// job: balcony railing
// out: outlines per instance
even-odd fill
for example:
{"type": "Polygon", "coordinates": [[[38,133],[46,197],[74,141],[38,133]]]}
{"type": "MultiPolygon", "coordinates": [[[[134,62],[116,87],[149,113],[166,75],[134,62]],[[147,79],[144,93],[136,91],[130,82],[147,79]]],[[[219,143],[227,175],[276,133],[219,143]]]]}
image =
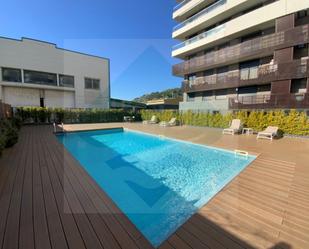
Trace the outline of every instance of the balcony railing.
{"type": "Polygon", "coordinates": [[[179,44],[175,44],[177,45],[173,46],[173,50],[175,50],[186,46],[201,40],[207,37],[209,37],[216,34],[220,33],[225,30],[225,24],[222,24],[212,29],[198,35],[179,44]]]}
{"type": "Polygon", "coordinates": [[[285,47],[289,47],[309,42],[309,25],[303,25],[283,32],[279,32],[250,40],[239,44],[221,49],[217,51],[210,52],[203,55],[173,66],[173,74],[180,76],[193,73],[207,69],[213,67],[218,66],[223,63],[227,63],[230,61],[236,61],[242,59],[256,57],[258,58],[264,56],[270,55],[276,49],[280,49],[285,47]]]}
{"type": "Polygon", "coordinates": [[[204,9],[191,17],[183,22],[177,25],[173,28],[173,31],[176,31],[185,26],[202,17],[208,14],[213,11],[219,7],[224,5],[226,4],[226,0],[221,0],[219,1],[218,1],[204,9]]]}
{"type": "Polygon", "coordinates": [[[172,9],[175,11],[179,9],[186,4],[192,0],[185,0],[181,2],[172,9]]]}
{"type": "Polygon", "coordinates": [[[307,58],[292,61],[278,64],[274,63],[267,64],[252,68],[248,69],[241,69],[237,70],[229,71],[225,73],[218,74],[214,74],[209,76],[198,77],[193,81],[189,81],[185,80],[183,83],[183,88],[185,92],[205,91],[210,90],[222,89],[227,88],[235,88],[244,86],[269,83],[273,81],[289,79],[296,78],[304,78],[309,77],[309,61],[307,58]]]}
{"type": "Polygon", "coordinates": [[[290,108],[297,108],[301,109],[305,108],[309,108],[309,93],[304,93],[302,94],[278,94],[264,95],[240,96],[233,98],[229,98],[229,109],[274,109],[281,108],[279,109],[290,108]]]}

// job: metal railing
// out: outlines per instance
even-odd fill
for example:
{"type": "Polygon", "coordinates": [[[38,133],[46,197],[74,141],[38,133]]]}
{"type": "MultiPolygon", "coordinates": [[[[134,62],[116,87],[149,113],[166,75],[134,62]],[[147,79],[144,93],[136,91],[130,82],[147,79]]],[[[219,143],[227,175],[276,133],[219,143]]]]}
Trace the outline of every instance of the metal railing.
{"type": "Polygon", "coordinates": [[[240,96],[233,98],[229,98],[229,109],[265,109],[288,108],[309,108],[309,93],[303,93],[301,94],[274,94],[260,95],[244,96],[240,96]]]}
{"type": "Polygon", "coordinates": [[[174,7],[173,10],[175,11],[179,9],[186,4],[192,0],[185,0],[183,1],[174,7]]]}
{"type": "Polygon", "coordinates": [[[279,32],[257,38],[250,40],[228,47],[215,51],[209,52],[204,55],[196,57],[184,62],[177,64],[173,66],[173,74],[181,76],[182,75],[197,72],[222,63],[225,63],[231,60],[239,59],[243,57],[255,56],[260,57],[261,53],[266,55],[272,53],[274,49],[279,49],[309,42],[309,25],[303,25],[283,32],[279,32]]]}
{"type": "Polygon", "coordinates": [[[173,46],[173,50],[177,50],[178,49],[186,46],[201,40],[203,39],[219,33],[225,30],[225,23],[214,28],[200,34],[179,44],[175,44],[177,45],[173,46]]]}
{"type": "Polygon", "coordinates": [[[220,89],[229,88],[234,88],[251,85],[258,84],[268,83],[274,81],[296,78],[305,78],[309,77],[309,59],[307,58],[301,59],[277,64],[275,63],[271,63],[258,66],[257,69],[252,69],[246,70],[244,74],[242,69],[233,70],[223,73],[217,74],[213,74],[208,76],[198,77],[194,80],[189,82],[188,80],[183,80],[183,88],[185,92],[203,91],[220,89]]]}
{"type": "Polygon", "coordinates": [[[226,0],[220,0],[209,6],[204,9],[186,20],[181,23],[180,23],[173,28],[173,31],[179,30],[181,28],[187,25],[213,11],[219,7],[224,5],[226,4],[226,0]]]}

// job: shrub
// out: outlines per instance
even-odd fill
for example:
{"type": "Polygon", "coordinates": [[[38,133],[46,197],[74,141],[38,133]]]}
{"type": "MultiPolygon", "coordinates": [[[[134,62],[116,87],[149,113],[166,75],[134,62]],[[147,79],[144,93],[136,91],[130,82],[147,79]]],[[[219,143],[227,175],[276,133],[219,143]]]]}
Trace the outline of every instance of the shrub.
{"type": "MultiPolygon", "coordinates": [[[[24,123],[47,123],[53,122],[62,123],[60,122],[69,123],[90,123],[113,122],[119,122],[123,121],[123,116],[133,115],[135,116],[135,120],[140,121],[141,119],[141,114],[128,111],[121,110],[91,109],[74,109],[52,108],[30,107],[21,107],[17,109],[16,115],[20,117],[24,123]]],[[[164,113],[168,116],[172,116],[172,113],[164,113]]]]}
{"type": "Polygon", "coordinates": [[[13,124],[12,120],[2,120],[0,124],[0,130],[4,140],[4,147],[7,148],[13,146],[18,140],[18,130],[13,124]]]}
{"type": "Polygon", "coordinates": [[[271,125],[274,126],[278,126],[280,129],[279,133],[282,134],[284,133],[294,135],[309,135],[309,119],[305,112],[299,112],[295,110],[290,110],[287,114],[283,111],[267,111],[269,112],[261,111],[239,111],[235,113],[230,113],[223,115],[219,113],[200,112],[184,111],[186,112],[170,111],[171,110],[166,111],[145,110],[141,111],[142,120],[149,120],[152,115],[156,115],[160,121],[168,121],[172,116],[177,118],[180,123],[187,125],[191,125],[213,127],[221,128],[228,127],[232,119],[237,118],[241,120],[244,127],[250,127],[257,131],[260,131],[271,125]]]}

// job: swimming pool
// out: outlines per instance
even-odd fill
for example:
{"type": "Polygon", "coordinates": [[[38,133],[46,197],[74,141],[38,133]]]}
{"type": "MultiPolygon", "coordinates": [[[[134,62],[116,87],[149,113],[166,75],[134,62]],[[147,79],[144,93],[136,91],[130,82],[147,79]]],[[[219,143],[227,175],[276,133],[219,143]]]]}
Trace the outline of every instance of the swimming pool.
{"type": "Polygon", "coordinates": [[[235,156],[233,152],[206,146],[165,138],[143,133],[120,129],[78,132],[62,134],[57,136],[67,149],[96,181],[99,185],[112,199],[122,211],[151,243],[155,246],[159,245],[201,207],[205,204],[220,190],[254,160],[254,156],[243,157],[235,156]]]}

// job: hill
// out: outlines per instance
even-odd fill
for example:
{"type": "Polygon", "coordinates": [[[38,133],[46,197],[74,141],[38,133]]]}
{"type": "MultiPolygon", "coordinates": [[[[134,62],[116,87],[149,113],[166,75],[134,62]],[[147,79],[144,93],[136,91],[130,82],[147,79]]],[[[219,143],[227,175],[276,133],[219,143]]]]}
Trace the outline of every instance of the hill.
{"type": "Polygon", "coordinates": [[[173,89],[169,89],[159,92],[154,92],[147,94],[145,94],[139,97],[133,99],[133,101],[144,103],[145,103],[149,100],[155,99],[166,98],[173,98],[182,97],[183,93],[181,88],[171,88],[173,89]]]}

